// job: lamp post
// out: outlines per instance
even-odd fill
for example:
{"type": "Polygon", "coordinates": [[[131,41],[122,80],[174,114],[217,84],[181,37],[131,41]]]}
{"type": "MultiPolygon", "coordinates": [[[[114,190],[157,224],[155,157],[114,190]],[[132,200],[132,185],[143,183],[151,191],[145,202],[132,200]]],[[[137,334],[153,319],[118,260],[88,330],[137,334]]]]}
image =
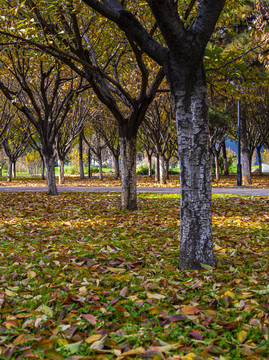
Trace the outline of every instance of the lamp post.
{"type": "MultiPolygon", "coordinates": [[[[238,154],[237,173],[237,186],[241,186],[242,184],[242,173],[241,154],[241,140],[240,127],[241,109],[241,103],[239,98],[237,101],[237,116],[238,134],[238,154]]],[[[233,85],[234,85],[238,88],[242,80],[241,79],[237,79],[232,81],[233,85]]]]}
{"type": "Polygon", "coordinates": [[[237,105],[237,109],[238,127],[238,156],[237,173],[237,186],[241,186],[242,184],[242,173],[241,156],[241,141],[240,126],[241,108],[240,98],[239,100],[238,98],[237,105]]]}

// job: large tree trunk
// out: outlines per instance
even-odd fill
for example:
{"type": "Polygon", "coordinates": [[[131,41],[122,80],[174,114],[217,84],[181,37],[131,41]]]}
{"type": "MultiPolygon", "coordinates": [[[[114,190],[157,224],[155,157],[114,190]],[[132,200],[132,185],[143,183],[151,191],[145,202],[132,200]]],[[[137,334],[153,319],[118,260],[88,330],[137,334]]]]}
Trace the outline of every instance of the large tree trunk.
{"type": "Polygon", "coordinates": [[[55,175],[54,160],[54,156],[53,154],[50,156],[46,154],[44,157],[46,169],[46,180],[48,188],[48,194],[51,195],[58,195],[58,191],[57,189],[55,175]]]}
{"type": "Polygon", "coordinates": [[[160,163],[160,184],[162,185],[166,184],[166,179],[165,166],[165,162],[164,155],[162,154],[159,155],[160,163]]]}
{"type": "Polygon", "coordinates": [[[119,129],[120,133],[119,140],[120,144],[121,164],[121,177],[122,185],[121,210],[137,210],[137,200],[136,177],[136,134],[131,137],[124,136],[122,128],[119,129]]]}
{"type": "Polygon", "coordinates": [[[160,166],[159,155],[158,152],[155,156],[155,181],[158,182],[160,181],[160,166]]]}
{"type": "Polygon", "coordinates": [[[249,185],[252,183],[251,178],[251,164],[250,166],[251,160],[250,155],[248,147],[248,143],[246,123],[246,118],[243,113],[240,120],[241,136],[241,152],[242,172],[242,185],[249,185]]]}
{"type": "Polygon", "coordinates": [[[120,175],[119,164],[119,158],[118,156],[114,156],[113,154],[114,164],[114,178],[117,180],[118,179],[120,175]]]}
{"type": "Polygon", "coordinates": [[[83,137],[81,133],[79,136],[79,165],[80,175],[80,179],[85,179],[84,169],[83,158],[83,137]]]}
{"type": "Polygon", "coordinates": [[[12,180],[12,164],[13,164],[10,158],[8,160],[8,181],[11,182],[12,180]]]}
{"type": "Polygon", "coordinates": [[[224,166],[224,175],[227,176],[229,175],[229,171],[228,162],[226,148],[225,140],[223,140],[222,145],[223,162],[224,166]]]}
{"type": "Polygon", "coordinates": [[[176,68],[170,69],[173,73],[169,80],[175,105],[177,129],[179,148],[181,195],[181,210],[180,215],[181,219],[180,234],[180,251],[179,264],[181,269],[188,268],[193,269],[197,269],[201,268],[201,264],[206,264],[214,267],[216,264],[213,247],[212,219],[211,214],[211,160],[209,144],[209,135],[208,110],[205,75],[203,66],[199,65],[195,71],[193,69],[183,69],[180,63],[176,64],[176,68]]]}
{"type": "Polygon", "coordinates": [[[91,151],[89,146],[88,151],[88,178],[91,178],[91,151]]]}
{"type": "Polygon", "coordinates": [[[58,162],[59,178],[59,182],[60,186],[62,183],[63,185],[65,180],[64,177],[64,160],[59,158],[58,157],[58,162]]]}

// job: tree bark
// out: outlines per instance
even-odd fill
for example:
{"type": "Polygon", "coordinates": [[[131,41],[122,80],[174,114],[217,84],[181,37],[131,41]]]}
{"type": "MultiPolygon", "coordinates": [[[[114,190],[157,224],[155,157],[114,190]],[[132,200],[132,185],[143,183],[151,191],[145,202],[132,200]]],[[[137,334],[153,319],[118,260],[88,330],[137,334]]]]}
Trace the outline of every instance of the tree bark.
{"type": "Polygon", "coordinates": [[[148,155],[148,170],[149,168],[148,173],[148,175],[151,179],[152,175],[152,155],[148,155]]]}
{"type": "Polygon", "coordinates": [[[80,175],[80,179],[85,179],[84,169],[83,158],[83,137],[81,133],[79,136],[79,165],[80,175]]]}
{"type": "Polygon", "coordinates": [[[48,194],[51,195],[58,195],[58,191],[57,189],[55,175],[54,160],[54,156],[52,153],[52,156],[46,155],[44,155],[45,164],[46,168],[46,180],[48,187],[48,194]]]}
{"type": "Polygon", "coordinates": [[[160,165],[160,184],[162,185],[166,184],[166,180],[165,167],[165,162],[164,155],[162,154],[159,155],[160,165]]]}
{"type": "Polygon", "coordinates": [[[136,177],[136,141],[137,135],[131,136],[133,137],[124,136],[122,129],[120,127],[120,134],[119,138],[121,159],[121,176],[122,186],[121,209],[124,210],[137,210],[137,200],[136,177]]]}
{"type": "Polygon", "coordinates": [[[160,181],[160,167],[159,154],[156,154],[155,159],[155,181],[158,182],[160,181]]]}
{"type": "Polygon", "coordinates": [[[219,153],[218,151],[214,151],[215,165],[215,178],[218,182],[220,179],[220,175],[219,160],[219,153]]]}
{"type": "Polygon", "coordinates": [[[89,146],[88,151],[88,177],[90,180],[91,176],[91,151],[89,146]]]}
{"type": "Polygon", "coordinates": [[[224,171],[224,175],[227,176],[229,175],[229,171],[228,162],[226,148],[225,139],[222,143],[222,151],[223,157],[224,171]]]}
{"type": "Polygon", "coordinates": [[[113,154],[114,164],[114,177],[116,181],[118,179],[120,175],[119,164],[119,158],[118,156],[114,156],[113,154]]]}
{"type": "Polygon", "coordinates": [[[16,176],[16,161],[13,161],[12,163],[13,177],[15,180],[16,176]]]}
{"type": "Polygon", "coordinates": [[[59,178],[59,184],[64,184],[65,179],[64,178],[64,160],[59,158],[58,159],[59,178]]]}
{"type": "Polygon", "coordinates": [[[10,158],[8,160],[8,182],[11,182],[12,180],[12,162],[10,158]]]}
{"type": "Polygon", "coordinates": [[[103,180],[103,176],[102,165],[102,155],[101,148],[99,148],[98,151],[98,156],[99,172],[99,180],[103,180]]]}
{"type": "Polygon", "coordinates": [[[259,170],[258,175],[262,175],[262,162],[261,151],[261,147],[257,146],[256,148],[258,160],[259,170]]]}
{"type": "Polygon", "coordinates": [[[242,185],[249,185],[252,183],[251,178],[251,168],[250,164],[251,162],[250,153],[248,147],[247,128],[246,119],[246,118],[243,113],[240,120],[241,134],[241,151],[242,171],[242,185]]]}
{"type": "Polygon", "coordinates": [[[41,180],[45,180],[45,165],[44,160],[42,154],[41,156],[41,180]]]}
{"type": "Polygon", "coordinates": [[[187,268],[196,269],[201,268],[201,264],[206,264],[214,267],[216,264],[213,247],[212,218],[211,215],[211,158],[209,148],[209,135],[208,112],[205,74],[203,64],[197,65],[196,69],[182,68],[182,64],[178,63],[176,67],[170,69],[173,75],[170,79],[170,86],[173,91],[173,96],[175,105],[177,129],[179,148],[181,195],[181,209],[180,216],[181,220],[180,235],[180,251],[179,264],[181,269],[187,268]]]}
{"type": "Polygon", "coordinates": [[[165,165],[166,173],[166,178],[168,181],[169,177],[169,159],[167,158],[165,159],[165,163],[166,167],[165,165]]]}

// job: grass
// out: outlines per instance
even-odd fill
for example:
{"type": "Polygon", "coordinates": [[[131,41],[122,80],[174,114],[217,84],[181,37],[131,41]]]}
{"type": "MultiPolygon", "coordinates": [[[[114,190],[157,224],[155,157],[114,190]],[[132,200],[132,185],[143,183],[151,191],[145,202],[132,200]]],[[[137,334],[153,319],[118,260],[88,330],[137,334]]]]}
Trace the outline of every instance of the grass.
{"type": "Polygon", "coordinates": [[[179,199],[178,195],[148,194],[139,194],[139,210],[135,212],[119,211],[120,194],[64,193],[57,197],[50,197],[43,193],[1,193],[0,212],[0,254],[1,258],[0,281],[1,332],[0,337],[0,359],[112,359],[265,359],[269,356],[268,341],[268,311],[269,303],[268,268],[269,234],[268,230],[269,208],[268,197],[214,196],[212,209],[215,250],[218,263],[217,269],[205,269],[201,271],[182,271],[178,270],[179,199]]]}

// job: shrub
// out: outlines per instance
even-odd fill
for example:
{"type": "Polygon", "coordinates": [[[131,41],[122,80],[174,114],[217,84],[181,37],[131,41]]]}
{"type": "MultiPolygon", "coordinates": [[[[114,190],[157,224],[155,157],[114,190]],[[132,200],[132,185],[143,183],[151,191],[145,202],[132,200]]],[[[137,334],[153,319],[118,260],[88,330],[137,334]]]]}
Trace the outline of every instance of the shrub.
{"type": "Polygon", "coordinates": [[[91,167],[91,172],[94,173],[99,173],[99,167],[95,166],[93,167],[91,167]]]}
{"type": "Polygon", "coordinates": [[[169,174],[172,175],[178,175],[180,173],[179,168],[170,168],[169,170],[169,174]]]}
{"type": "Polygon", "coordinates": [[[148,166],[147,166],[143,164],[142,164],[138,166],[136,170],[136,173],[139,175],[148,175],[149,170],[148,166]]]}

